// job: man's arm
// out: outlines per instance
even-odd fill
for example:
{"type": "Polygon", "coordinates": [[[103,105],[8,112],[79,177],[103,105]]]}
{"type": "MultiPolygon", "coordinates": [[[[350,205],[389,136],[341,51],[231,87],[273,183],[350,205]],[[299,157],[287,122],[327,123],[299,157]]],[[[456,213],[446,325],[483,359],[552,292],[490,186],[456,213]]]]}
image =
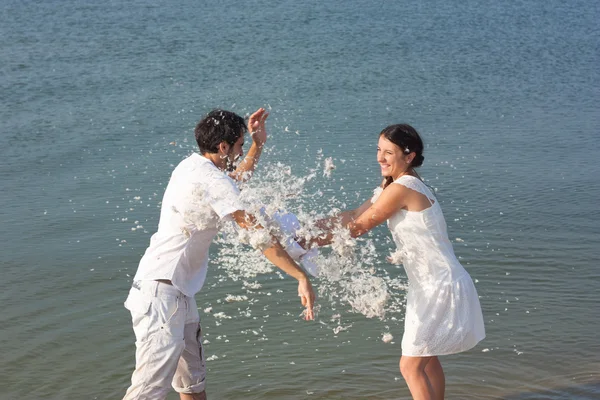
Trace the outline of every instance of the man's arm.
{"type": "Polygon", "coordinates": [[[251,136],[253,142],[247,154],[238,166],[235,171],[230,174],[231,177],[237,181],[242,182],[247,181],[251,176],[254,170],[262,152],[262,150],[267,138],[265,122],[269,114],[264,108],[261,108],[251,115],[248,122],[248,130],[251,136]]]}
{"type": "MultiPolygon", "coordinates": [[[[302,305],[306,307],[305,320],[314,320],[313,306],[315,298],[314,291],[306,273],[289,255],[284,249],[276,237],[272,237],[270,246],[262,252],[268,260],[284,272],[298,280],[298,293],[301,298],[302,305]]],[[[244,229],[264,229],[251,214],[247,214],[245,211],[239,210],[231,214],[236,223],[244,229]]]]}

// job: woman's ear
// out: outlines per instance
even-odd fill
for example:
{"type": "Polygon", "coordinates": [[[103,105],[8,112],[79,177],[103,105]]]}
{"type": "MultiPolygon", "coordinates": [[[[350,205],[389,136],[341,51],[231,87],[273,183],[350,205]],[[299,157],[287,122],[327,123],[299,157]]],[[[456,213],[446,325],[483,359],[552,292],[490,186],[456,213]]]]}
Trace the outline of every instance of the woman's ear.
{"type": "Polygon", "coordinates": [[[407,159],[407,163],[410,164],[411,164],[415,157],[416,157],[416,153],[414,152],[412,152],[408,154],[407,159]]]}

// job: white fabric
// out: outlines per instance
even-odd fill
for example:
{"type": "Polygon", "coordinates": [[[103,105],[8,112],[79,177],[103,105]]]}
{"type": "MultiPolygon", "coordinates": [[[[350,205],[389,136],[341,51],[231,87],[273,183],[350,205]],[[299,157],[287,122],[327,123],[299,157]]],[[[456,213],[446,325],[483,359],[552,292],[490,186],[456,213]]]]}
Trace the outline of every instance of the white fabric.
{"type": "Polygon", "coordinates": [[[239,190],[234,181],[208,159],[195,153],[185,159],[174,169],[163,198],[158,229],[151,239],[150,244],[140,262],[134,281],[163,279],[172,281],[173,285],[187,296],[194,296],[203,286],[207,271],[209,247],[218,230],[218,222],[233,212],[244,208],[239,198],[239,190]]]}
{"type": "Polygon", "coordinates": [[[187,297],[173,286],[155,281],[135,281],[126,301],[126,307],[131,310],[134,331],[136,338],[136,367],[131,379],[131,384],[123,400],[146,399],[158,400],[165,399],[172,387],[180,393],[199,393],[205,390],[205,380],[206,372],[198,310],[194,297],[187,297]]]}
{"type": "Polygon", "coordinates": [[[282,232],[285,236],[282,245],[291,258],[300,263],[305,270],[314,277],[317,277],[319,272],[318,267],[316,263],[316,259],[318,255],[318,249],[316,248],[309,249],[308,251],[301,247],[294,239],[298,230],[300,229],[300,223],[296,215],[292,213],[276,213],[273,215],[273,219],[277,222],[282,232]]]}
{"type": "Polygon", "coordinates": [[[446,223],[441,209],[436,199],[427,186],[416,177],[404,175],[392,183],[399,184],[427,196],[432,204],[429,208],[419,212],[399,210],[389,218],[388,225],[398,249],[394,258],[399,256],[406,271],[409,281],[407,299],[404,335],[402,341],[402,354],[408,356],[435,356],[463,352],[473,347],[485,337],[484,322],[478,297],[473,281],[455,256],[452,245],[448,237],[446,223]]]}

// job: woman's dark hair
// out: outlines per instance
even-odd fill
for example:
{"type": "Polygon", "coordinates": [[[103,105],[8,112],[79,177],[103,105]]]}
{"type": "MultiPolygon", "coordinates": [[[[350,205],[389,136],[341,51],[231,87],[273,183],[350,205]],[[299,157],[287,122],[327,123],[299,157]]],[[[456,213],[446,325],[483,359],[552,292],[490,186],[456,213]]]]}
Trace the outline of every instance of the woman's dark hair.
{"type": "Polygon", "coordinates": [[[236,143],[239,139],[247,130],[246,123],[242,117],[232,112],[218,109],[216,109],[207,114],[195,127],[195,137],[201,153],[218,153],[218,147],[221,142],[225,142],[232,146],[236,143]]]}
{"type": "MultiPolygon", "coordinates": [[[[382,136],[399,147],[406,154],[415,153],[415,156],[410,164],[410,168],[416,168],[421,166],[424,160],[423,152],[424,146],[421,138],[416,130],[411,126],[407,124],[394,124],[396,125],[391,125],[382,130],[379,136],[382,136]]],[[[387,177],[383,187],[387,187],[391,183],[392,179],[391,177],[387,177]]]]}

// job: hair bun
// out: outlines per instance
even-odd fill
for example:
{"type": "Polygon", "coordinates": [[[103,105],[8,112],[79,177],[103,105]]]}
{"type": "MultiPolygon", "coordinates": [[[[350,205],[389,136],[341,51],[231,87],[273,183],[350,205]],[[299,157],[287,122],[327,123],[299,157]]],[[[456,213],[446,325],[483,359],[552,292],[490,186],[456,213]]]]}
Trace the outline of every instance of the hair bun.
{"type": "Polygon", "coordinates": [[[416,154],[411,164],[411,167],[420,167],[422,164],[424,160],[424,156],[421,154],[416,154]]]}

